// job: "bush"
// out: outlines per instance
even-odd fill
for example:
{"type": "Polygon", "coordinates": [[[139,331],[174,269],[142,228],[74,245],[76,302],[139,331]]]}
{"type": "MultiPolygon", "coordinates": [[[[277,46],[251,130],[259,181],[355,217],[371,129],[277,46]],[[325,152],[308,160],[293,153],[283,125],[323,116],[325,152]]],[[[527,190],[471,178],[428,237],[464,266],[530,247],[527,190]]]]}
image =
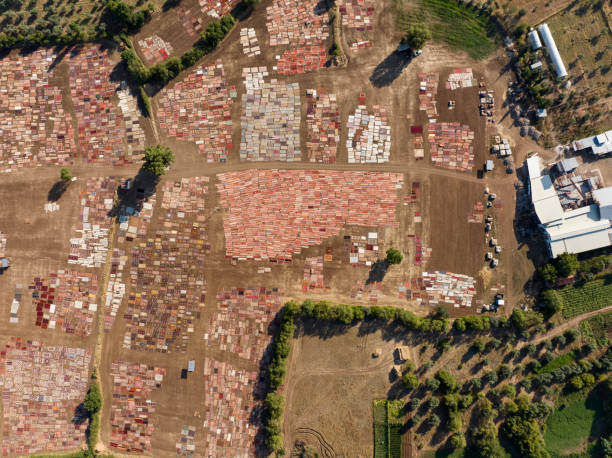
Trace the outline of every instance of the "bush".
{"type": "Polygon", "coordinates": [[[504,385],[501,389],[501,393],[503,396],[513,399],[516,395],[516,390],[513,385],[508,384],[504,385]]]}
{"type": "Polygon", "coordinates": [[[558,273],[562,277],[567,277],[574,274],[579,266],[579,262],[576,254],[566,252],[559,255],[556,259],[556,265],[558,273]]]}
{"type": "Polygon", "coordinates": [[[129,48],[121,52],[121,59],[125,64],[128,72],[134,81],[135,81],[139,84],[143,84],[147,82],[151,76],[150,72],[144,65],[133,49],[129,48]]]}
{"type": "Polygon", "coordinates": [[[555,283],[558,277],[557,270],[553,264],[549,263],[539,268],[538,271],[539,276],[546,282],[550,284],[555,283]]]}
{"type": "Polygon", "coordinates": [[[441,421],[439,416],[435,414],[432,414],[428,417],[427,422],[428,426],[432,427],[436,427],[440,425],[441,421]]]}
{"type": "Polygon", "coordinates": [[[486,347],[486,343],[484,339],[482,338],[477,338],[472,342],[471,349],[481,354],[485,351],[486,347]]]}
{"type": "Polygon", "coordinates": [[[551,315],[561,311],[563,307],[563,303],[557,291],[551,289],[547,289],[540,294],[539,299],[543,307],[547,309],[551,315]]]}
{"type": "Polygon", "coordinates": [[[451,436],[449,443],[450,445],[453,449],[462,449],[466,447],[467,446],[467,442],[465,437],[463,433],[459,432],[458,432],[451,436]]]}
{"type": "Polygon", "coordinates": [[[543,316],[539,313],[532,311],[524,311],[520,309],[515,309],[511,315],[510,320],[516,330],[521,331],[538,325],[543,322],[543,316]]]}
{"type": "Polygon", "coordinates": [[[402,254],[399,250],[392,248],[391,248],[386,251],[386,259],[388,263],[392,265],[401,263],[403,259],[403,255],[402,254]]]}
{"type": "Polygon", "coordinates": [[[497,373],[500,379],[504,379],[508,378],[511,374],[511,370],[508,365],[504,364],[502,364],[498,369],[497,373]]]}
{"type": "Polygon", "coordinates": [[[171,150],[167,147],[160,145],[150,146],[145,149],[145,153],[143,159],[143,169],[149,171],[157,177],[161,176],[165,173],[167,168],[174,162],[175,158],[171,150]]]}
{"type": "Polygon", "coordinates": [[[440,404],[440,402],[438,398],[434,396],[429,399],[428,404],[429,408],[433,409],[438,407],[440,404]]]}
{"type": "Polygon", "coordinates": [[[140,86],[139,89],[140,100],[142,104],[143,110],[146,116],[149,117],[151,116],[151,106],[149,98],[143,86],[140,86]]]}
{"type": "Polygon", "coordinates": [[[427,378],[425,382],[425,384],[426,388],[432,391],[436,391],[439,387],[440,386],[440,382],[437,379],[433,378],[427,378]]]}

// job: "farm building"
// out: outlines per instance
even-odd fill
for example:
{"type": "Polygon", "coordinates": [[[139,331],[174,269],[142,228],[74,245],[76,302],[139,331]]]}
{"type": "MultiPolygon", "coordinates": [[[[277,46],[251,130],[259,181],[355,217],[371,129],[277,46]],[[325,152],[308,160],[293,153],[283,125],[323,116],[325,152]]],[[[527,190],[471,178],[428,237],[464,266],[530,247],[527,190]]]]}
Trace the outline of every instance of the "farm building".
{"type": "Polygon", "coordinates": [[[597,135],[585,138],[572,142],[572,149],[576,152],[586,150],[590,150],[593,155],[601,156],[612,152],[612,130],[610,130],[597,135]]]}
{"type": "Polygon", "coordinates": [[[562,173],[569,173],[576,169],[579,165],[577,160],[575,159],[577,158],[569,158],[561,161],[556,164],[559,172],[562,173]]]}
{"type": "Polygon", "coordinates": [[[526,166],[529,177],[529,191],[534,209],[546,239],[550,256],[554,258],[563,252],[580,253],[612,245],[612,224],[609,218],[612,217],[612,187],[604,188],[593,191],[593,196],[596,203],[567,211],[563,210],[556,190],[549,175],[542,173],[541,162],[539,156],[535,155],[527,159],[526,166]]]}
{"type": "Polygon", "coordinates": [[[548,51],[556,71],[558,77],[563,78],[567,76],[567,72],[564,65],[554,40],[550,31],[547,24],[542,24],[537,28],[540,34],[548,51]]]}
{"type": "Polygon", "coordinates": [[[528,36],[531,46],[533,50],[536,50],[542,47],[542,44],[538,34],[537,31],[532,29],[529,33],[528,36]]]}

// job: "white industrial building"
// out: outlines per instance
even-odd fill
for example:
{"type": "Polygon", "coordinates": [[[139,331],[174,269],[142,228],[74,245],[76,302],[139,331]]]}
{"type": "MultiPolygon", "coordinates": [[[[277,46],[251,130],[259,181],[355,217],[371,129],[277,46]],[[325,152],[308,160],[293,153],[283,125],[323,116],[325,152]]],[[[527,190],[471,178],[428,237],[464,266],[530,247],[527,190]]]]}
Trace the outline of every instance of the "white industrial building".
{"type": "Polygon", "coordinates": [[[599,156],[612,153],[612,130],[610,130],[597,135],[585,138],[572,142],[572,148],[575,152],[590,149],[592,153],[599,156]]]}
{"type": "Polygon", "coordinates": [[[549,253],[553,258],[564,252],[573,253],[580,253],[612,245],[612,187],[603,188],[593,191],[592,195],[596,203],[568,211],[563,210],[556,190],[549,175],[542,173],[541,161],[539,156],[535,155],[527,159],[526,166],[529,177],[529,190],[534,209],[547,240],[549,253]]]}
{"type": "Polygon", "coordinates": [[[538,27],[538,31],[542,37],[542,39],[549,53],[551,59],[555,68],[558,78],[564,78],[567,76],[567,72],[563,63],[563,62],[547,24],[543,24],[538,27]]]}

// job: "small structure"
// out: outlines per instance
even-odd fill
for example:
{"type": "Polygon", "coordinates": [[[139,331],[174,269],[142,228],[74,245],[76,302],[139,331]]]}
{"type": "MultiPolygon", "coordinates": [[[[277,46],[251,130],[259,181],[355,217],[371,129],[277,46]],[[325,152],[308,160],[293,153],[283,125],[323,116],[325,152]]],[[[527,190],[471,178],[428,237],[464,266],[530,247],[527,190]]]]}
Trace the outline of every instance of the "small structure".
{"type": "Polygon", "coordinates": [[[492,160],[487,160],[486,162],[485,169],[488,173],[488,171],[492,171],[494,168],[494,164],[492,160]]]}
{"type": "Polygon", "coordinates": [[[194,372],[195,368],[195,360],[190,360],[188,363],[188,372],[194,372]]]}
{"type": "Polygon", "coordinates": [[[589,150],[593,155],[601,156],[612,152],[612,130],[610,130],[597,135],[585,138],[572,142],[572,149],[576,152],[585,150],[589,150]]]}
{"type": "Polygon", "coordinates": [[[549,54],[554,66],[558,77],[560,78],[564,78],[568,75],[564,65],[561,57],[557,48],[554,40],[547,24],[544,23],[539,26],[538,30],[548,50],[549,54]]]}
{"type": "Polygon", "coordinates": [[[3,257],[1,258],[0,259],[0,272],[9,268],[10,264],[9,258],[3,257]]]}
{"type": "Polygon", "coordinates": [[[600,215],[601,218],[604,219],[612,220],[612,187],[607,187],[592,191],[592,195],[595,202],[599,205],[600,215]]]}
{"type": "Polygon", "coordinates": [[[542,119],[547,117],[547,111],[545,108],[541,108],[537,110],[536,115],[538,119],[542,119]]]}
{"type": "Polygon", "coordinates": [[[382,349],[380,348],[376,348],[374,352],[372,354],[372,358],[377,358],[381,356],[382,354],[382,349]]]}
{"type": "Polygon", "coordinates": [[[565,174],[570,173],[578,167],[578,161],[574,158],[569,158],[561,161],[556,164],[559,173],[565,174]]]}
{"type": "Polygon", "coordinates": [[[538,34],[537,31],[532,28],[530,32],[528,34],[528,38],[530,42],[532,49],[532,50],[536,50],[542,47],[542,43],[538,34]]]}
{"type": "Polygon", "coordinates": [[[403,362],[410,360],[409,347],[405,346],[401,346],[396,349],[397,353],[398,359],[403,362]]]}
{"type": "Polygon", "coordinates": [[[542,62],[539,60],[530,65],[530,69],[533,70],[537,69],[542,67],[542,62]]]}
{"type": "Polygon", "coordinates": [[[498,259],[495,258],[491,260],[490,266],[493,268],[497,267],[499,263],[498,259]]]}

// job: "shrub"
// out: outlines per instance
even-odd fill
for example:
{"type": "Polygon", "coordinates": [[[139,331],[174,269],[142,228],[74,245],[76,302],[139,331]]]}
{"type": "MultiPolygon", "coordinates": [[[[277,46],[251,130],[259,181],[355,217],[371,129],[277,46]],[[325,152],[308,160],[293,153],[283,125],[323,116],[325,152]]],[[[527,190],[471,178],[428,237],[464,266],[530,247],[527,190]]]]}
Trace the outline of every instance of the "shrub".
{"type": "Polygon", "coordinates": [[[539,268],[538,271],[539,276],[546,282],[550,284],[555,283],[558,277],[557,270],[553,264],[549,263],[539,268]]]}
{"type": "Polygon", "coordinates": [[[516,395],[516,390],[513,385],[508,384],[504,385],[501,389],[501,394],[506,397],[510,398],[514,398],[516,395]]]}
{"type": "Polygon", "coordinates": [[[563,307],[563,303],[561,298],[556,291],[551,289],[547,289],[540,294],[539,299],[543,307],[548,310],[551,315],[561,311],[563,307]]]}
{"type": "Polygon", "coordinates": [[[508,378],[511,374],[511,370],[508,365],[504,364],[503,364],[498,368],[498,372],[497,372],[500,379],[504,379],[508,378]]]}
{"type": "Polygon", "coordinates": [[[575,273],[579,266],[579,262],[576,254],[566,252],[559,255],[556,259],[556,265],[559,275],[563,277],[567,277],[575,273]]]}
{"type": "Polygon", "coordinates": [[[140,100],[142,104],[143,110],[146,116],[149,117],[151,116],[151,106],[149,98],[143,86],[139,86],[139,92],[140,100]]]}
{"type": "Polygon", "coordinates": [[[454,449],[462,449],[466,447],[467,446],[467,442],[465,437],[463,433],[459,432],[458,432],[451,436],[451,437],[449,442],[451,447],[454,449]]]}
{"type": "Polygon", "coordinates": [[[440,386],[440,382],[435,378],[427,378],[425,382],[425,384],[426,388],[432,391],[436,391],[439,387],[440,386]]]}
{"type": "Polygon", "coordinates": [[[427,422],[428,426],[432,427],[436,427],[440,425],[441,421],[439,416],[435,414],[432,414],[428,417],[427,422]]]}
{"type": "Polygon", "coordinates": [[[484,339],[480,337],[479,337],[472,342],[471,349],[477,352],[483,354],[486,348],[486,343],[484,339]]]}
{"type": "Polygon", "coordinates": [[[429,408],[433,409],[438,407],[440,404],[439,398],[438,398],[434,396],[429,399],[428,404],[429,408]]]}
{"type": "Polygon", "coordinates": [[[510,318],[511,322],[515,328],[519,331],[525,330],[532,327],[542,323],[543,322],[543,318],[541,314],[533,311],[524,311],[520,309],[515,309],[512,314],[510,318]]]}

